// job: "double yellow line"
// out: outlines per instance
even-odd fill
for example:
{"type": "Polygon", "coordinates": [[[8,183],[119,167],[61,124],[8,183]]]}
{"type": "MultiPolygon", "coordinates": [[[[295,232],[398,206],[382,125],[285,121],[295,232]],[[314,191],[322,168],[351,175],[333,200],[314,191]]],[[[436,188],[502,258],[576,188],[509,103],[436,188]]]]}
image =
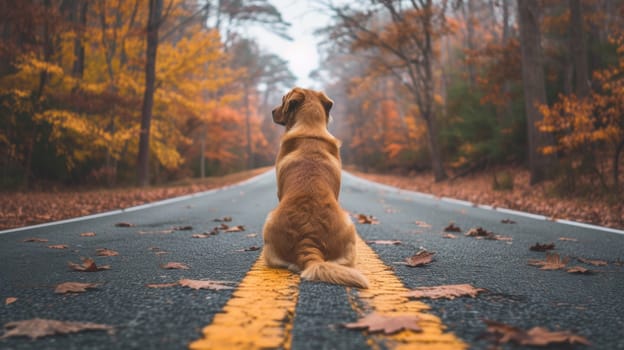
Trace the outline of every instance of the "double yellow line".
{"type": "MultiPolygon", "coordinates": [[[[265,265],[262,255],[247,274],[220,313],[216,314],[211,324],[202,329],[203,337],[189,345],[192,350],[215,349],[255,349],[272,348],[291,349],[291,332],[293,325],[298,295],[299,276],[286,270],[269,268],[265,265]]],[[[405,295],[408,291],[389,267],[384,264],[369,246],[358,237],[357,249],[358,253],[357,268],[369,278],[370,288],[353,293],[348,293],[350,305],[361,316],[372,311],[390,316],[397,315],[417,315],[422,332],[404,331],[391,335],[367,334],[367,343],[374,349],[383,347],[395,349],[466,349],[467,345],[452,333],[444,332],[445,327],[437,316],[426,312],[430,308],[422,302],[409,300],[405,295]]]]}

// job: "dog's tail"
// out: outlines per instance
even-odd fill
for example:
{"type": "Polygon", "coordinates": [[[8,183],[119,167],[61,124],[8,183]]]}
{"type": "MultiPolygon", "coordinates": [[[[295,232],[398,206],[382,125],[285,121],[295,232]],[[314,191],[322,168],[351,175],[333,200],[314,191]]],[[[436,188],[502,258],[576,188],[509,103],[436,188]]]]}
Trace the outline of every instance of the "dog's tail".
{"type": "Polygon", "coordinates": [[[314,281],[318,281],[360,288],[368,288],[368,280],[361,272],[354,268],[327,261],[310,261],[301,273],[301,277],[304,279],[314,281]]]}

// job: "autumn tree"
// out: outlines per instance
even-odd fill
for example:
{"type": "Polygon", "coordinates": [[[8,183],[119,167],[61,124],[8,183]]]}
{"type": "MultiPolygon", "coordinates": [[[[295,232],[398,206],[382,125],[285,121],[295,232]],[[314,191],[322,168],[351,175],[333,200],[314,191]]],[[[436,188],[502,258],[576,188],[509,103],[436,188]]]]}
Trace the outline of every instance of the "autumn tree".
{"type": "Polygon", "coordinates": [[[330,32],[330,39],[343,42],[345,46],[363,54],[370,60],[370,65],[377,73],[393,77],[401,87],[410,93],[418,110],[419,115],[425,123],[427,130],[427,139],[433,172],[436,181],[444,180],[447,176],[443,166],[442,156],[438,138],[438,116],[434,105],[435,89],[434,68],[437,51],[436,46],[440,38],[452,32],[445,17],[447,1],[435,2],[431,0],[413,1],[388,1],[373,1],[363,8],[355,8],[348,6],[327,5],[337,20],[330,32]]]}

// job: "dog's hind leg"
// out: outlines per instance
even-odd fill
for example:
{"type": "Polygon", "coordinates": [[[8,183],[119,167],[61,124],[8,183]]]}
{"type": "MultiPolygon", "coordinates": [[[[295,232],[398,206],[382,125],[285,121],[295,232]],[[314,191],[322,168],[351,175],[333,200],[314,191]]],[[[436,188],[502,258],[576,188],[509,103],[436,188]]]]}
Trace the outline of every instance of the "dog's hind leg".
{"type": "Polygon", "coordinates": [[[293,272],[298,273],[300,272],[300,269],[295,265],[287,262],[278,257],[270,244],[264,244],[263,254],[264,258],[266,264],[271,267],[282,268],[286,268],[293,272]]]}

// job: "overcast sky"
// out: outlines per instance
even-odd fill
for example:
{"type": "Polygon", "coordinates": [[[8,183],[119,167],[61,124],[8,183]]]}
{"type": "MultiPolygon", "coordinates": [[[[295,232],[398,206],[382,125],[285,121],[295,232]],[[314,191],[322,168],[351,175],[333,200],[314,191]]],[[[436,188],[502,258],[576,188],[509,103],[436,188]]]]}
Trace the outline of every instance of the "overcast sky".
{"type": "Polygon", "coordinates": [[[285,21],[291,23],[289,34],[293,39],[293,41],[287,41],[261,28],[256,28],[250,29],[249,35],[258,38],[260,46],[264,50],[275,53],[289,62],[289,68],[298,79],[297,85],[306,88],[321,88],[320,84],[310,79],[309,76],[310,72],[317,68],[319,59],[317,48],[318,41],[315,37],[314,32],[317,29],[326,25],[329,21],[329,17],[314,8],[315,1],[291,0],[269,0],[282,14],[285,21]]]}

